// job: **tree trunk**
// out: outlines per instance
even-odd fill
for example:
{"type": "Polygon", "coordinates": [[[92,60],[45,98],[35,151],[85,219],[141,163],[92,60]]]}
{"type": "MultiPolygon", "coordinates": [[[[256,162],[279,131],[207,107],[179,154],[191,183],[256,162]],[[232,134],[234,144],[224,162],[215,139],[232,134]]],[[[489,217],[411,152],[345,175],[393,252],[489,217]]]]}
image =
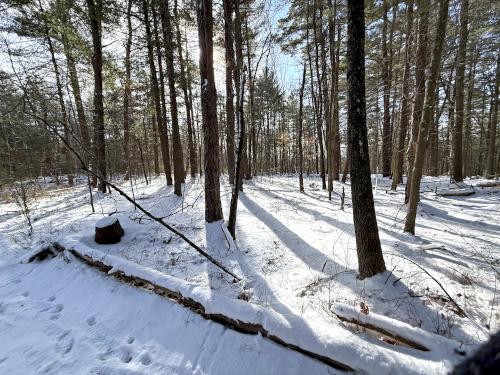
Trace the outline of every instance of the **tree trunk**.
{"type": "Polygon", "coordinates": [[[464,113],[464,84],[466,57],[468,30],[468,0],[463,0],[460,15],[460,38],[457,55],[457,66],[455,83],[456,87],[455,107],[455,122],[453,132],[453,166],[452,177],[457,182],[463,181],[463,135],[464,113]]]}
{"type": "Polygon", "coordinates": [[[417,47],[415,59],[416,63],[415,68],[415,94],[412,118],[412,125],[410,139],[408,149],[408,166],[407,181],[405,193],[405,203],[408,202],[412,179],[410,174],[412,173],[420,122],[424,102],[425,92],[425,76],[427,64],[428,34],[429,10],[430,4],[430,0],[417,0],[418,29],[417,34],[417,47]]]}
{"type": "Polygon", "coordinates": [[[411,104],[410,91],[410,77],[412,53],[411,47],[413,42],[413,0],[407,0],[406,19],[406,28],[405,61],[403,77],[403,82],[401,102],[400,119],[398,138],[397,153],[395,160],[395,163],[391,190],[396,190],[398,183],[403,183],[403,173],[404,155],[406,134],[408,130],[411,104]]]}
{"type": "Polygon", "coordinates": [[[354,0],[348,0],[348,24],[347,57],[348,112],[348,131],[349,151],[351,162],[350,170],[352,195],[353,213],[358,259],[359,278],[364,279],[386,270],[381,249],[372,193],[366,122],[365,75],[365,59],[364,42],[365,38],[364,1],[354,0]]]}
{"type": "Polygon", "coordinates": [[[131,16],[132,0],[127,0],[127,39],[125,53],[125,83],[123,101],[123,112],[124,148],[124,152],[127,169],[125,176],[125,180],[128,180],[130,176],[130,150],[129,152],[130,145],[129,106],[129,102],[131,94],[131,70],[130,55],[132,40],[132,31],[131,16]]]}
{"type": "Polygon", "coordinates": [[[299,191],[304,193],[303,172],[303,146],[302,142],[303,134],[303,102],[304,90],[306,78],[306,63],[304,62],[303,68],[302,81],[299,93],[299,103],[298,126],[298,141],[299,177],[299,191]]]}
{"type": "Polygon", "coordinates": [[[387,42],[387,32],[389,0],[383,0],[383,7],[382,48],[382,55],[383,63],[382,70],[383,92],[383,117],[382,140],[382,175],[385,177],[389,177],[391,173],[391,143],[392,138],[391,129],[390,102],[391,81],[390,76],[389,69],[390,62],[389,62],[387,42]]]}
{"type": "Polygon", "coordinates": [[[223,218],[220,196],[219,166],[218,129],[216,106],[217,100],[215,85],[213,65],[213,27],[212,0],[199,0],[199,5],[197,9],[198,34],[200,49],[200,66],[201,100],[204,141],[205,202],[205,220],[210,223],[219,220],[223,218]]]}
{"type": "Polygon", "coordinates": [[[496,167],[495,163],[496,147],[496,134],[498,111],[500,75],[500,52],[497,56],[497,60],[495,80],[495,85],[493,91],[491,118],[488,131],[489,135],[488,143],[487,164],[485,174],[485,178],[491,178],[495,177],[496,167]]]}
{"type": "Polygon", "coordinates": [[[196,156],[195,147],[193,139],[193,120],[191,115],[192,113],[192,103],[188,94],[188,82],[186,73],[185,62],[183,56],[180,28],[179,24],[180,22],[180,18],[177,12],[177,0],[174,1],[174,11],[176,31],[176,38],[180,72],[180,82],[183,93],[186,111],[186,123],[187,127],[189,160],[189,166],[191,177],[195,177],[196,173],[196,156]]]}
{"type": "Polygon", "coordinates": [[[448,12],[449,0],[440,0],[440,7],[430,69],[430,74],[426,88],[425,97],[425,105],[420,123],[415,157],[413,169],[411,176],[412,179],[410,191],[408,213],[406,219],[404,231],[415,234],[415,223],[420,191],[420,184],[430,128],[434,111],[435,94],[441,61],[441,58],[446,31],[448,12]]]}
{"type": "MultiPolygon", "coordinates": [[[[156,128],[160,139],[160,144],[162,152],[162,159],[165,175],[166,173],[167,184],[171,185],[171,179],[169,171],[170,169],[168,142],[165,135],[166,131],[164,128],[164,115],[161,106],[158,80],[157,75],[154,58],[153,39],[150,27],[149,14],[148,10],[149,6],[147,0],[143,0],[142,4],[143,6],[143,12],[146,35],[146,39],[148,54],[148,59],[150,71],[151,83],[151,90],[154,107],[155,118],[153,118],[153,128],[156,128]]],[[[158,173],[157,168],[157,162],[155,162],[155,173],[158,173]]],[[[160,53],[159,48],[156,52],[160,53]]],[[[157,155],[155,155],[155,159],[157,160],[157,155]]],[[[161,64],[158,68],[161,69],[161,64]]]]}
{"type": "Polygon", "coordinates": [[[169,90],[171,122],[172,126],[172,145],[174,176],[174,194],[178,196],[182,196],[182,191],[181,184],[184,180],[185,173],[184,170],[183,153],[182,149],[178,119],[177,98],[175,83],[174,52],[174,40],[169,7],[168,0],[160,1],[160,11],[162,22],[163,39],[165,50],[165,55],[167,71],[167,77],[169,90]]]}
{"type": "Polygon", "coordinates": [[[92,64],[94,75],[94,105],[93,116],[94,142],[97,170],[99,177],[98,189],[105,194],[106,191],[106,178],[107,180],[106,165],[105,138],[104,119],[103,90],[102,65],[103,64],[102,55],[101,32],[102,8],[102,0],[87,0],[88,13],[91,31],[93,48],[92,57],[92,64]]]}
{"type": "Polygon", "coordinates": [[[235,66],[234,50],[232,12],[233,14],[233,0],[223,0],[224,14],[224,41],[226,65],[225,68],[226,100],[226,129],[227,165],[228,169],[229,183],[234,185],[235,163],[235,152],[234,148],[235,126],[235,113],[233,101],[234,100],[233,85],[233,73],[235,66]]]}
{"type": "Polygon", "coordinates": [[[230,205],[230,210],[228,222],[228,230],[232,236],[233,239],[236,239],[235,232],[238,198],[239,192],[241,188],[240,184],[242,184],[242,172],[241,168],[242,164],[243,151],[246,146],[246,134],[244,114],[244,97],[245,75],[243,72],[241,84],[241,88],[238,88],[240,93],[240,101],[238,110],[239,112],[239,122],[240,126],[239,133],[239,141],[238,145],[235,175],[235,182],[233,187],[230,205]]]}

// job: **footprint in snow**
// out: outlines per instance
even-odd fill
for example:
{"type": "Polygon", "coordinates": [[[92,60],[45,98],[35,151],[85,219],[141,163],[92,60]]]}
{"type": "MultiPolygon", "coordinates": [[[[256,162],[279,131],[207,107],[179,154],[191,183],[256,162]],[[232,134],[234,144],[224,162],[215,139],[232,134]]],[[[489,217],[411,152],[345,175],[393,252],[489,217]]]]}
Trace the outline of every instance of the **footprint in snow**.
{"type": "Polygon", "coordinates": [[[51,316],[50,317],[49,319],[53,321],[55,321],[59,319],[60,317],[60,315],[59,314],[55,314],[51,316]]]}
{"type": "Polygon", "coordinates": [[[28,297],[30,293],[28,292],[30,291],[24,291],[22,294],[23,297],[28,297]]]}
{"type": "Polygon", "coordinates": [[[92,316],[88,318],[87,319],[86,321],[89,326],[94,326],[96,323],[96,318],[93,316],[92,316]]]}
{"type": "Polygon", "coordinates": [[[72,330],[68,330],[61,334],[58,339],[58,343],[56,345],[56,351],[62,354],[66,354],[70,352],[72,349],[75,341],[74,338],[69,336],[72,330]]]}
{"type": "Polygon", "coordinates": [[[60,304],[59,304],[55,306],[49,311],[56,314],[61,312],[64,308],[64,305],[60,304]]]}
{"type": "Polygon", "coordinates": [[[52,296],[48,298],[47,301],[52,302],[57,298],[54,296],[52,296]]]}
{"type": "Polygon", "coordinates": [[[130,344],[132,344],[135,340],[135,338],[131,336],[127,339],[127,343],[130,344]]]}
{"type": "Polygon", "coordinates": [[[132,353],[127,349],[123,349],[120,351],[119,358],[123,363],[129,363],[132,359],[132,353]]]}
{"type": "Polygon", "coordinates": [[[140,355],[139,359],[142,364],[146,366],[150,365],[152,361],[151,357],[148,352],[145,352],[140,355]]]}

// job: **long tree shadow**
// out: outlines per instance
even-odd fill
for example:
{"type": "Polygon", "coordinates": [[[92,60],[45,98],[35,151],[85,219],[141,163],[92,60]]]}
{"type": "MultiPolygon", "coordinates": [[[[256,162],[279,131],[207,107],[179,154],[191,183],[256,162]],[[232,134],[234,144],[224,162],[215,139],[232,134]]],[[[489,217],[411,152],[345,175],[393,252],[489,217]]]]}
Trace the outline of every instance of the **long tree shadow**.
{"type": "Polygon", "coordinates": [[[284,225],[284,224],[247,196],[241,193],[240,198],[241,203],[256,217],[269,227],[288,248],[309,267],[321,273],[324,273],[325,264],[329,263],[334,265],[336,269],[342,269],[346,267],[340,265],[304,240],[299,236],[284,225]]]}

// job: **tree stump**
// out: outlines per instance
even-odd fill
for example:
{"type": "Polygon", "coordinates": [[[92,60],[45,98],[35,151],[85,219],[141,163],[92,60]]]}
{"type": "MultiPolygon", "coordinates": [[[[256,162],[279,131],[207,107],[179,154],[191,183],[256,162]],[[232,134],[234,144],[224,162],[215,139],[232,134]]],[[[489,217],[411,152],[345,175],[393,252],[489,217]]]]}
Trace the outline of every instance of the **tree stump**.
{"type": "Polygon", "coordinates": [[[124,234],[124,231],[120,224],[119,220],[115,217],[109,216],[111,217],[105,217],[101,219],[96,223],[95,228],[95,242],[102,244],[114,244],[119,242],[124,234]]]}

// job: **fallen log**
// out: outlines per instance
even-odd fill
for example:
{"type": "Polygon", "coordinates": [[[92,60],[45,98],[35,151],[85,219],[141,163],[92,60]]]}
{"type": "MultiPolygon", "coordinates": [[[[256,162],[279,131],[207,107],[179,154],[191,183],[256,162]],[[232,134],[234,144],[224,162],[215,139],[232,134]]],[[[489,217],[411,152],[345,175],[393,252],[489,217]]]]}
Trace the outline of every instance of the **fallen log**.
{"type": "Polygon", "coordinates": [[[258,334],[280,345],[317,360],[333,368],[348,372],[355,372],[353,368],[329,356],[317,353],[302,347],[297,344],[282,338],[265,328],[262,324],[244,321],[227,316],[218,312],[212,312],[202,303],[182,294],[182,292],[170,289],[151,280],[121,270],[112,265],[106,263],[74,248],[66,249],[58,245],[58,251],[66,251],[72,254],[76,258],[90,266],[125,283],[151,292],[174,301],[207,319],[217,322],[236,331],[247,334],[258,334]]]}
{"type": "Polygon", "coordinates": [[[500,187],[500,181],[489,181],[491,182],[486,182],[478,184],[477,186],[482,188],[497,187],[497,186],[500,187]]]}
{"type": "Polygon", "coordinates": [[[465,196],[469,196],[475,194],[475,191],[471,189],[444,189],[442,190],[437,190],[436,195],[446,197],[459,196],[457,197],[465,196]]]}
{"type": "Polygon", "coordinates": [[[368,333],[373,335],[378,334],[384,341],[392,344],[405,346],[422,351],[430,351],[429,348],[413,339],[404,336],[386,327],[381,327],[377,325],[375,319],[370,319],[373,314],[360,312],[361,313],[353,312],[353,307],[342,306],[338,305],[334,307],[333,312],[337,318],[343,322],[362,327],[366,329],[368,333]]]}

